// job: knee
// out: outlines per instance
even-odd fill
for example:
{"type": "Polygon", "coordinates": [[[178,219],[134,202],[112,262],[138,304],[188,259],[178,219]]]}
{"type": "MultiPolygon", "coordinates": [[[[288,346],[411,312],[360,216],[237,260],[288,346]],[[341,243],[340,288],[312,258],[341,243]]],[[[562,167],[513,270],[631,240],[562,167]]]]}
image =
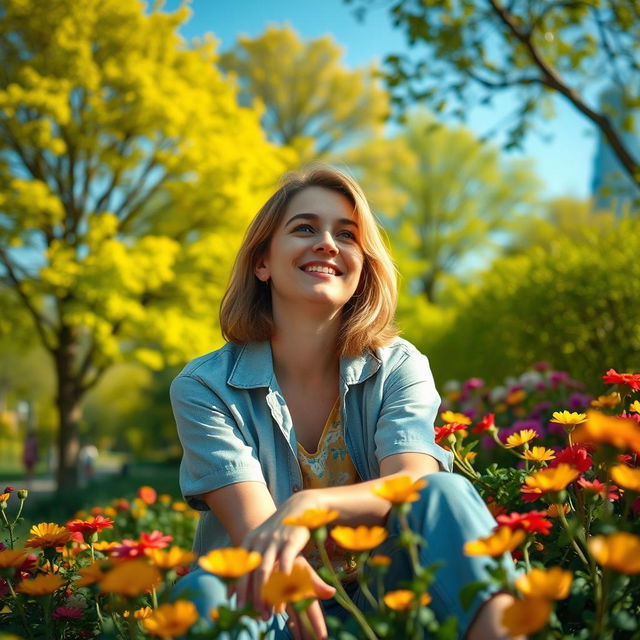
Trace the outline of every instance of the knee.
{"type": "Polygon", "coordinates": [[[423,495],[434,494],[440,494],[456,496],[460,494],[465,494],[470,491],[475,492],[475,489],[470,481],[465,477],[459,474],[451,472],[439,472],[427,475],[423,479],[428,483],[422,491],[423,495]]]}
{"type": "Polygon", "coordinates": [[[208,619],[211,610],[216,608],[222,604],[228,603],[226,595],[226,587],[222,581],[217,577],[201,569],[196,569],[182,578],[177,582],[172,590],[170,599],[173,601],[180,599],[188,600],[194,603],[201,617],[208,619]]]}

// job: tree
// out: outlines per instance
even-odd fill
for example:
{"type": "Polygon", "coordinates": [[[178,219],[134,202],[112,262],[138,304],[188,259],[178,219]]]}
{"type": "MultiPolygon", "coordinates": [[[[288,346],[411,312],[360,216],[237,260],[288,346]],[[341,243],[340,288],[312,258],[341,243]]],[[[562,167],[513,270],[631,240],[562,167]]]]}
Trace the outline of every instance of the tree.
{"type": "Polygon", "coordinates": [[[344,158],[349,166],[358,167],[364,187],[377,211],[382,211],[407,289],[406,295],[424,294],[430,303],[437,301],[442,284],[449,275],[460,276],[461,272],[488,255],[516,229],[523,214],[535,212],[537,180],[522,160],[503,164],[496,148],[480,141],[469,131],[461,127],[453,129],[445,127],[423,112],[413,112],[400,133],[391,139],[374,141],[354,150],[344,158]]]}
{"type": "MultiPolygon", "coordinates": [[[[634,131],[637,110],[640,105],[640,0],[591,0],[579,2],[472,0],[395,0],[389,4],[393,25],[404,30],[410,44],[417,47],[415,55],[391,55],[386,58],[388,84],[394,91],[397,105],[425,99],[438,111],[452,107],[461,117],[473,103],[490,104],[496,95],[510,91],[519,106],[508,129],[508,146],[516,146],[531,127],[536,115],[547,117],[552,106],[551,96],[558,96],[567,101],[600,132],[634,183],[640,187],[640,160],[623,136],[624,131],[634,131]],[[619,93],[623,113],[612,113],[610,104],[598,102],[598,92],[609,87],[611,82],[619,93]],[[417,44],[425,54],[419,56],[417,44]]],[[[344,0],[355,5],[361,16],[375,0],[344,0]]]]}
{"type": "Polygon", "coordinates": [[[351,70],[341,64],[342,49],[328,36],[304,42],[291,27],[271,26],[257,38],[240,37],[235,46],[221,56],[220,65],[222,69],[235,75],[239,81],[241,103],[247,105],[257,101],[264,109],[262,124],[272,142],[296,149],[300,162],[320,157],[378,130],[386,119],[388,112],[387,94],[379,85],[373,66],[351,70]]]}
{"type": "Polygon", "coordinates": [[[58,415],[59,488],[74,486],[81,401],[114,362],[130,359],[152,367],[177,364],[218,344],[217,306],[240,232],[284,166],[282,157],[264,138],[256,111],[237,107],[234,87],[216,70],[213,42],[206,40],[187,47],[176,32],[189,13],[185,8],[168,15],[155,9],[145,14],[145,5],[117,0],[51,0],[44,11],[39,0],[0,0],[0,53],[3,63],[0,73],[0,276],[6,294],[27,311],[42,344],[54,361],[58,415]]]}

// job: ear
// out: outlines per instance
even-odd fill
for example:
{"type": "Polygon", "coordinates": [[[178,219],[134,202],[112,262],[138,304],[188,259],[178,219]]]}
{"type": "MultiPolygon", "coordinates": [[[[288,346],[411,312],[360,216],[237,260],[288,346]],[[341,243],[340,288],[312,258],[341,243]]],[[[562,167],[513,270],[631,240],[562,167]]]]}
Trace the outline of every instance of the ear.
{"type": "Polygon", "coordinates": [[[270,278],[270,270],[265,256],[263,254],[258,260],[254,268],[254,272],[256,276],[260,281],[264,282],[268,282],[270,278]]]}

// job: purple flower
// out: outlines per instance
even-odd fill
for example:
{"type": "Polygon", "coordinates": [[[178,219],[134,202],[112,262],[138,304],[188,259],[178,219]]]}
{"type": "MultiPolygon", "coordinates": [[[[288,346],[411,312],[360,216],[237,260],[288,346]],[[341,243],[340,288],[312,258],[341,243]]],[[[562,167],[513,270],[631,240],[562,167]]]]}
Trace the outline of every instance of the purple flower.
{"type": "Polygon", "coordinates": [[[483,387],[485,383],[481,378],[473,377],[463,383],[463,390],[471,390],[478,389],[483,387]]]}
{"type": "Polygon", "coordinates": [[[589,407],[592,400],[592,396],[575,392],[569,396],[568,401],[570,411],[577,411],[589,407]]]}

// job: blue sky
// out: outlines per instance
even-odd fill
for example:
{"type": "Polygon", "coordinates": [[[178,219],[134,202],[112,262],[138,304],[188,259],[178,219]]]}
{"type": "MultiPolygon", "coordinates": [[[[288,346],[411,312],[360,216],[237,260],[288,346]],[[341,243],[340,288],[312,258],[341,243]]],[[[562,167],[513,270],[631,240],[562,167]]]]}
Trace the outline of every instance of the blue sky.
{"type": "MultiPolygon", "coordinates": [[[[367,14],[364,22],[357,21],[350,5],[337,0],[191,0],[192,17],[181,31],[187,39],[210,32],[220,41],[221,50],[231,46],[239,34],[254,36],[262,32],[268,24],[291,24],[305,39],[330,34],[345,50],[344,62],[351,67],[365,64],[373,60],[381,61],[389,53],[407,51],[407,46],[400,30],[392,28],[384,2],[367,14]]],[[[558,99],[556,103],[557,117],[539,124],[544,136],[532,134],[525,140],[523,152],[510,152],[519,156],[524,155],[532,159],[534,168],[545,184],[545,194],[549,196],[571,195],[586,198],[589,194],[596,137],[586,121],[571,107],[558,99]]],[[[496,100],[492,109],[476,109],[471,112],[466,125],[480,136],[495,128],[515,104],[508,98],[496,100]]],[[[180,0],[167,0],[164,7],[171,11],[180,5],[180,0]]]]}

